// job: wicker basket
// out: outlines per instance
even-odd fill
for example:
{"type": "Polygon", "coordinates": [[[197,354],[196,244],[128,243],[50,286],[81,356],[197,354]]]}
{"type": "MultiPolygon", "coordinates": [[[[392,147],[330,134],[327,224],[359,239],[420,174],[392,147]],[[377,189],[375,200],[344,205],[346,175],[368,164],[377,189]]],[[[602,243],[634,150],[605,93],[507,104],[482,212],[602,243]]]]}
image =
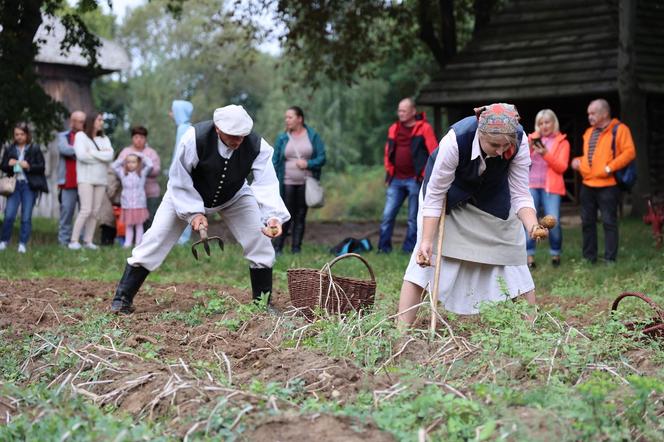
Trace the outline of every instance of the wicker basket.
{"type": "Polygon", "coordinates": [[[376,289],[376,283],[374,273],[367,261],[359,254],[350,253],[339,256],[325,265],[320,270],[303,268],[287,270],[288,286],[292,304],[310,320],[314,315],[314,311],[319,307],[329,314],[340,314],[367,308],[373,305],[376,289]],[[351,257],[361,260],[367,268],[371,279],[367,280],[333,275],[331,269],[334,264],[342,260],[351,257]]]}

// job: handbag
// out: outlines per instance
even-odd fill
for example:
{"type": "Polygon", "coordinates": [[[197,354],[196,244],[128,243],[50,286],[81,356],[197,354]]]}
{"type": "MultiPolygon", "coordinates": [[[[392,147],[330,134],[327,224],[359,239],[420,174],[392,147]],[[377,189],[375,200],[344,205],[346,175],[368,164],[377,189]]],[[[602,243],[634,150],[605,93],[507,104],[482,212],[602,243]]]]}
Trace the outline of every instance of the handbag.
{"type": "Polygon", "coordinates": [[[324,206],[324,190],[319,180],[310,175],[305,178],[305,200],[307,207],[312,208],[319,208],[324,206]]]}
{"type": "Polygon", "coordinates": [[[4,176],[0,178],[0,195],[4,196],[8,196],[15,192],[16,184],[16,176],[4,176]]]}

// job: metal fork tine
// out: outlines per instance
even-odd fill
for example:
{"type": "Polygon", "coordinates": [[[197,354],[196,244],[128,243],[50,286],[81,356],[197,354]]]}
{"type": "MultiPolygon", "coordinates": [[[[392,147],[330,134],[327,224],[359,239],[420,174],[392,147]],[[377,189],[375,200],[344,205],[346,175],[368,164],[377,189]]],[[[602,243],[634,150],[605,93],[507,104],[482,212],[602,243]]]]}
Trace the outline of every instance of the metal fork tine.
{"type": "Polygon", "coordinates": [[[212,241],[217,241],[221,250],[224,251],[224,245],[223,241],[220,237],[216,236],[208,237],[206,229],[200,229],[199,232],[201,239],[193,244],[191,247],[192,253],[197,260],[199,259],[197,250],[197,246],[202,245],[205,252],[208,256],[211,256],[211,252],[209,242],[212,241]]]}

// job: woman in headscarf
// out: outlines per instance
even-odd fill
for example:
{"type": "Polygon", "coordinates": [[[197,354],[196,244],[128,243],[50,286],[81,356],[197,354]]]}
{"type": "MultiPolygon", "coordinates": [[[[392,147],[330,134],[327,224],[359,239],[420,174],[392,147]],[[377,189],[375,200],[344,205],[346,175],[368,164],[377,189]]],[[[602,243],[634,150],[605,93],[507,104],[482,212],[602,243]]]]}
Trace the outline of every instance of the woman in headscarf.
{"type": "Polygon", "coordinates": [[[528,143],[519,122],[519,115],[513,105],[499,103],[475,109],[476,115],[462,119],[453,125],[430,158],[421,194],[423,199],[418,216],[418,241],[405,274],[399,306],[399,320],[402,325],[412,325],[417,311],[412,307],[419,303],[422,293],[433,286],[434,243],[442,210],[446,209],[439,293],[435,294],[449,311],[459,314],[477,314],[481,302],[501,301],[522,296],[528,303],[535,304],[534,283],[527,265],[523,227],[533,237],[539,227],[528,185],[530,155],[528,143]]]}

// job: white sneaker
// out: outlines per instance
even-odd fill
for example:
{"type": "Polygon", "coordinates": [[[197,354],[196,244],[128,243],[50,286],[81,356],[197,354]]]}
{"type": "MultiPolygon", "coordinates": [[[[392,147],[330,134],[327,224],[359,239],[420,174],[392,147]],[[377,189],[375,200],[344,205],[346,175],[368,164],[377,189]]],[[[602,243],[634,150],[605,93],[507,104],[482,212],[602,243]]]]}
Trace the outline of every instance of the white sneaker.
{"type": "Polygon", "coordinates": [[[0,244],[0,251],[2,251],[6,249],[7,245],[7,243],[3,241],[1,241],[0,244]]]}
{"type": "Polygon", "coordinates": [[[98,250],[98,246],[93,243],[85,243],[83,247],[87,249],[94,250],[98,250]]]}
{"type": "Polygon", "coordinates": [[[23,254],[27,252],[26,245],[22,243],[19,243],[18,248],[18,253],[22,253],[23,254]]]}
{"type": "Polygon", "coordinates": [[[67,247],[72,250],[80,250],[82,247],[80,243],[76,242],[70,242],[67,247]]]}

